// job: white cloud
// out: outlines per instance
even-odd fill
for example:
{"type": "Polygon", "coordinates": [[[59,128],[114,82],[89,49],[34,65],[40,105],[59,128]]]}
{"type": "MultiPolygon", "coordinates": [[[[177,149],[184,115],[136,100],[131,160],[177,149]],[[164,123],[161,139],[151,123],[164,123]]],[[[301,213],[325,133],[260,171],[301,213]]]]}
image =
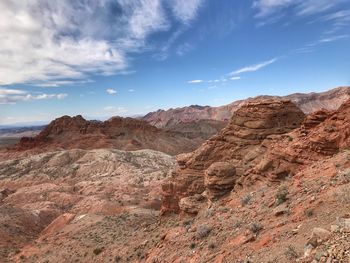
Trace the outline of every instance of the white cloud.
{"type": "MultiPolygon", "coordinates": [[[[227,78],[223,78],[211,80],[193,80],[186,82],[190,84],[207,83],[224,83],[230,80],[238,80],[242,78],[239,76],[232,76],[234,77],[227,78]]],[[[215,86],[211,86],[207,89],[211,89],[213,87],[217,87],[215,86]]]]}
{"type": "Polygon", "coordinates": [[[25,102],[38,100],[59,99],[63,99],[67,97],[67,94],[63,93],[57,94],[48,94],[44,93],[36,94],[31,94],[26,91],[22,90],[10,89],[0,89],[0,104],[15,104],[18,102],[25,102]]]}
{"type": "Polygon", "coordinates": [[[257,17],[264,17],[269,15],[277,11],[294,3],[299,0],[257,0],[253,2],[253,7],[257,9],[258,10],[257,17]]]}
{"type": "Polygon", "coordinates": [[[22,90],[8,89],[0,89],[0,95],[16,95],[25,94],[26,92],[22,90]]]}
{"type": "Polygon", "coordinates": [[[201,80],[197,79],[198,80],[191,80],[186,83],[193,84],[203,83],[205,81],[201,80]]]}
{"type": "Polygon", "coordinates": [[[335,35],[337,36],[332,36],[321,38],[319,41],[319,43],[325,43],[332,42],[342,39],[347,38],[350,36],[348,35],[335,35]]]}
{"type": "MultiPolygon", "coordinates": [[[[170,13],[165,11],[169,6],[165,0],[62,0],[58,1],[46,0],[0,0],[0,85],[5,85],[21,83],[37,84],[43,86],[55,87],[77,79],[85,79],[90,75],[100,74],[108,75],[128,72],[129,62],[128,58],[130,53],[143,51],[148,48],[147,40],[149,36],[156,32],[169,30],[173,22],[170,13]]],[[[177,20],[186,25],[193,20],[202,1],[198,0],[187,1],[181,0],[174,0],[172,11],[177,20]]]]}
{"type": "Polygon", "coordinates": [[[175,15],[179,20],[185,23],[188,23],[195,18],[199,9],[201,5],[204,1],[202,0],[173,0],[171,1],[172,5],[172,8],[175,15]]]}
{"type": "Polygon", "coordinates": [[[132,89],[127,90],[130,92],[134,92],[136,90],[132,89]]]}
{"type": "Polygon", "coordinates": [[[278,60],[277,58],[273,58],[273,59],[256,64],[244,67],[240,69],[234,71],[229,74],[230,75],[238,75],[244,73],[250,72],[254,72],[259,70],[277,61],[278,60]]]}
{"type": "Polygon", "coordinates": [[[117,91],[113,89],[109,88],[110,89],[106,89],[106,92],[111,95],[113,95],[117,93],[117,91]]]}

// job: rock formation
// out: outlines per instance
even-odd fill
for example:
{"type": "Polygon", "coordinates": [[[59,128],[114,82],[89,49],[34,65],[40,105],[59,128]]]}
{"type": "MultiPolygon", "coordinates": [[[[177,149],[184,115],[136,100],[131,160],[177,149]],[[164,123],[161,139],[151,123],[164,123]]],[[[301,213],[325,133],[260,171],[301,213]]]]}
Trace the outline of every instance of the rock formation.
{"type": "Polygon", "coordinates": [[[263,140],[272,135],[284,134],[300,126],[304,118],[304,113],[291,102],[287,100],[263,100],[259,101],[248,102],[234,113],[229,124],[218,134],[214,136],[193,153],[181,155],[177,157],[178,167],[174,172],[171,180],[163,185],[163,212],[174,211],[179,211],[178,203],[182,198],[196,194],[200,194],[206,190],[210,199],[226,193],[233,188],[235,183],[240,184],[249,170],[251,170],[255,160],[265,152],[265,147],[261,147],[263,140]],[[223,192],[218,191],[222,188],[223,192]]]}
{"type": "Polygon", "coordinates": [[[302,166],[325,157],[334,155],[343,149],[350,148],[350,99],[336,111],[318,111],[307,116],[302,126],[289,134],[283,138],[276,138],[271,140],[265,145],[268,149],[260,162],[255,168],[256,172],[266,174],[273,178],[295,174],[302,166]]]}
{"type": "Polygon", "coordinates": [[[236,170],[232,163],[226,162],[215,162],[207,168],[205,172],[204,183],[206,188],[208,192],[209,199],[214,199],[223,196],[232,190],[234,186],[236,180],[235,176],[236,174],[236,170]]]}
{"type": "Polygon", "coordinates": [[[170,154],[176,154],[193,150],[204,140],[200,138],[188,138],[181,133],[161,130],[141,120],[129,118],[114,117],[104,122],[96,121],[88,121],[79,115],[74,117],[64,116],[53,121],[35,137],[23,137],[20,142],[9,151],[9,155],[17,156],[28,151],[28,154],[44,152],[51,150],[66,149],[85,149],[114,148],[124,150],[128,150],[151,149],[161,151],[170,154]]]}

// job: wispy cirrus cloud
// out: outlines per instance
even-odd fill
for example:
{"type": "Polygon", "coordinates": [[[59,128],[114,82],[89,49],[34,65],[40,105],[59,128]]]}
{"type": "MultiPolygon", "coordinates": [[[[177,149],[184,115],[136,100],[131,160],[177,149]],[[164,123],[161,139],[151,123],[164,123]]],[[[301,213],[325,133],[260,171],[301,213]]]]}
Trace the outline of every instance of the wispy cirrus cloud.
{"type": "Polygon", "coordinates": [[[186,83],[190,84],[194,84],[203,83],[204,81],[205,80],[197,79],[195,80],[191,80],[186,83]]]}
{"type": "Polygon", "coordinates": [[[253,72],[257,71],[274,63],[278,60],[278,58],[274,58],[263,62],[251,65],[238,69],[229,73],[230,76],[233,76],[249,72],[253,72]]]}
{"type": "Polygon", "coordinates": [[[142,52],[148,48],[148,38],[155,33],[169,30],[174,22],[188,25],[195,18],[203,0],[173,0],[171,5],[165,0],[64,0],[57,1],[45,0],[22,1],[12,0],[2,0],[0,4],[0,57],[0,85],[7,85],[21,83],[39,84],[43,86],[47,83],[54,83],[50,86],[62,85],[66,81],[73,81],[86,78],[91,75],[102,75],[121,74],[128,71],[130,66],[129,55],[136,52],[142,52]]]}
{"type": "Polygon", "coordinates": [[[0,89],[0,104],[15,104],[18,102],[26,102],[40,100],[57,99],[61,100],[67,97],[67,94],[64,93],[54,94],[41,93],[37,94],[31,94],[26,91],[22,90],[12,89],[0,89]]]}
{"type": "Polygon", "coordinates": [[[350,35],[333,35],[335,36],[324,37],[319,40],[318,43],[327,43],[332,42],[346,38],[350,37],[348,36],[350,35]]]}
{"type": "Polygon", "coordinates": [[[310,53],[315,51],[317,47],[321,45],[330,43],[344,39],[346,39],[350,37],[349,35],[329,35],[331,36],[325,35],[327,36],[323,36],[316,41],[307,44],[303,47],[291,51],[291,53],[310,53]]]}
{"type": "MultiPolygon", "coordinates": [[[[259,63],[243,67],[233,71],[217,79],[209,80],[205,80],[199,79],[191,80],[186,83],[191,84],[198,84],[203,83],[216,84],[220,84],[225,85],[223,84],[229,81],[234,81],[241,80],[241,76],[240,75],[251,72],[254,72],[264,68],[274,63],[280,59],[280,57],[276,57],[266,61],[259,63]]],[[[211,86],[207,89],[213,89],[210,87],[214,87],[216,88],[218,86],[211,86]]]]}
{"type": "Polygon", "coordinates": [[[291,8],[291,11],[295,14],[301,16],[311,15],[321,13],[330,10],[335,7],[346,1],[344,0],[331,0],[333,1],[325,0],[255,0],[253,3],[253,8],[257,9],[256,18],[265,18],[270,15],[274,15],[279,12],[279,13],[285,11],[286,8],[291,8]]]}

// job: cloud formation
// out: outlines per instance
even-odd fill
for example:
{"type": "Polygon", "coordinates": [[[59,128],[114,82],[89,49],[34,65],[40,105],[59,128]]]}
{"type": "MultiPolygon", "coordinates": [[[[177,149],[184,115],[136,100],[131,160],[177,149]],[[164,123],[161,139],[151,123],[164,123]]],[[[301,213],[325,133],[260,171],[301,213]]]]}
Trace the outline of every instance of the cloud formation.
{"type": "Polygon", "coordinates": [[[111,95],[117,94],[117,91],[113,89],[110,88],[106,90],[107,93],[111,95]]]}
{"type": "Polygon", "coordinates": [[[15,104],[18,102],[25,102],[38,100],[59,99],[63,99],[67,97],[67,94],[63,93],[55,94],[48,94],[44,93],[36,94],[31,94],[26,91],[22,90],[12,89],[0,89],[0,104],[15,104]]]}
{"type": "Polygon", "coordinates": [[[244,67],[240,69],[233,71],[230,73],[228,74],[232,76],[242,74],[242,73],[253,72],[257,71],[271,64],[272,64],[278,60],[277,58],[273,58],[273,59],[256,64],[244,67]]]}
{"type": "Polygon", "coordinates": [[[194,19],[203,0],[173,0],[171,5],[165,0],[62,0],[58,1],[46,0],[1,0],[0,5],[0,57],[0,85],[6,85],[20,83],[39,83],[44,86],[46,82],[52,82],[59,85],[61,81],[68,81],[86,78],[90,75],[100,74],[107,75],[122,73],[126,71],[129,66],[128,58],[131,53],[143,51],[147,46],[148,37],[154,33],[169,30],[175,18],[179,23],[187,24],[194,19]]]}
{"type": "Polygon", "coordinates": [[[329,10],[346,1],[344,0],[331,0],[333,1],[327,0],[256,0],[253,2],[253,6],[257,11],[256,17],[263,18],[268,16],[282,11],[286,8],[291,8],[295,14],[300,16],[311,15],[324,12],[329,10]]]}
{"type": "Polygon", "coordinates": [[[187,82],[190,84],[195,84],[202,83],[205,81],[203,80],[198,79],[196,80],[191,80],[187,82]]]}

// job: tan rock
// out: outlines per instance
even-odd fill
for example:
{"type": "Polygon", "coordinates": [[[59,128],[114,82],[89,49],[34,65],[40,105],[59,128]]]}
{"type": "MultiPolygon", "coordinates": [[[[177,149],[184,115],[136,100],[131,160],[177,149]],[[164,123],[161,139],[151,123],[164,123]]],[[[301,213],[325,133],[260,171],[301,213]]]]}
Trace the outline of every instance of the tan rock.
{"type": "Polygon", "coordinates": [[[220,197],[226,194],[232,190],[234,186],[236,178],[236,172],[235,168],[231,163],[227,162],[216,162],[211,165],[205,172],[205,176],[204,181],[205,185],[208,190],[208,194],[211,199],[220,197]]]}

